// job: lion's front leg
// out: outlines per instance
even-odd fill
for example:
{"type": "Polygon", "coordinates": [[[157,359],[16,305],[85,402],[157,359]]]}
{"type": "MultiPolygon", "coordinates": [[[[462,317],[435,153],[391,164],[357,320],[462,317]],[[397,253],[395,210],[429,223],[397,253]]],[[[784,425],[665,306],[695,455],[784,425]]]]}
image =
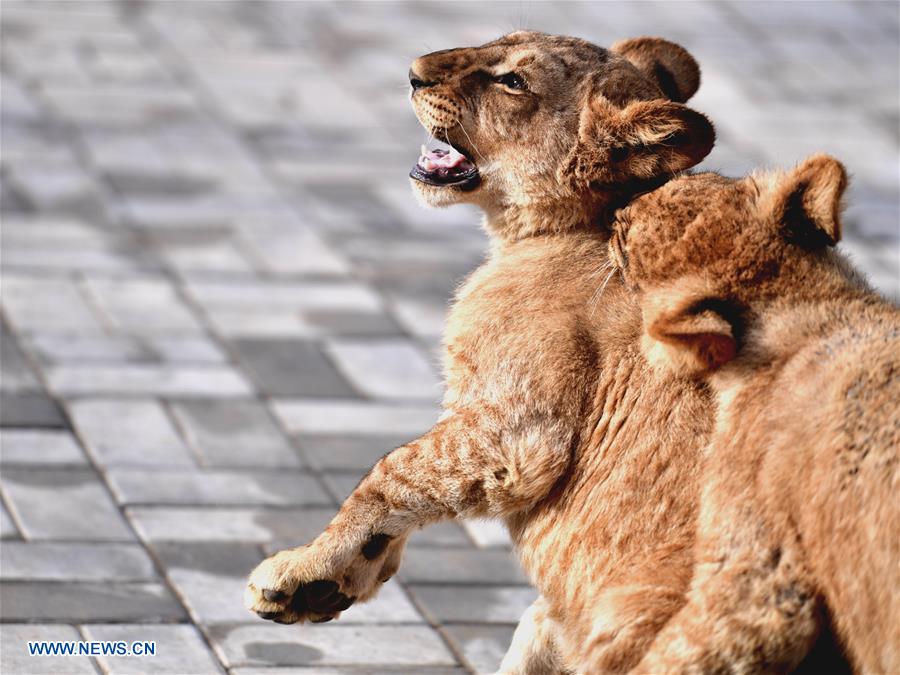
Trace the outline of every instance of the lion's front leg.
{"type": "Polygon", "coordinates": [[[451,517],[484,515],[503,516],[523,510],[547,493],[568,465],[570,444],[554,438],[545,439],[553,424],[523,425],[520,419],[515,429],[498,427],[499,412],[486,406],[478,411],[465,410],[449,414],[423,437],[392,452],[379,461],[357,487],[322,534],[309,545],[277,553],[260,564],[250,576],[245,593],[245,606],[263,618],[283,623],[328,621],[357,601],[367,601],[398,568],[407,536],[416,528],[451,517]]]}

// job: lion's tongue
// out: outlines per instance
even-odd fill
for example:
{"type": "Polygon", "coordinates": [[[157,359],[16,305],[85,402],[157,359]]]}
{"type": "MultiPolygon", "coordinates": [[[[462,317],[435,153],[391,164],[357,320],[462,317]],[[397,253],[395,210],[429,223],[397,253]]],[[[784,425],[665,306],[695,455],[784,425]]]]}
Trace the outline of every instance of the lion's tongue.
{"type": "Polygon", "coordinates": [[[466,171],[471,169],[475,166],[468,158],[451,147],[449,150],[439,149],[429,150],[424,146],[422,146],[418,164],[424,170],[431,173],[435,172],[445,174],[450,172],[454,169],[458,171],[466,171]]]}

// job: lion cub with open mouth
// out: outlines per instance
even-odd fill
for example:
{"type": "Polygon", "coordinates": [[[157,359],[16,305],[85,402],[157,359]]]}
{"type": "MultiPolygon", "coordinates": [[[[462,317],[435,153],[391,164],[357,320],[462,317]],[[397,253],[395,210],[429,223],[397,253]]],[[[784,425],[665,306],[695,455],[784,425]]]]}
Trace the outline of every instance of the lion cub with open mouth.
{"type": "Polygon", "coordinates": [[[718,414],[704,472],[695,572],[686,604],[661,632],[638,668],[639,672],[785,672],[800,663],[829,614],[856,667],[868,673],[900,673],[900,319],[900,310],[873,292],[831,248],[840,238],[840,201],[847,181],[841,164],[828,156],[814,156],[792,171],[733,180],[710,174],[684,176],[637,200],[620,213],[610,247],[628,285],[637,290],[643,312],[645,354],[662,369],[707,380],[718,400],[718,414]]]}
{"type": "Polygon", "coordinates": [[[692,568],[696,468],[711,421],[711,402],[701,385],[651,370],[640,352],[640,314],[607,260],[608,226],[616,207],[699,162],[712,148],[715,132],[706,117],[682,105],[700,85],[697,64],[681,47],[657,38],[629,39],[608,50],[578,39],[520,31],[480,47],[438,51],[415,60],[409,73],[413,108],[425,129],[451,147],[424,150],[410,175],[415,192],[429,206],[471,202],[482,208],[492,247],[486,261],[459,287],[444,337],[446,390],[443,416],[427,434],[387,454],[356,487],[327,529],[308,546],[277,553],[251,573],[244,604],[263,618],[282,623],[329,621],[356,602],[368,600],[397,571],[408,535],[421,526],[455,517],[490,516],[505,519],[523,565],[541,594],[503,669],[520,673],[558,671],[569,665],[581,672],[625,671],[637,662],[657,631],[682,604],[692,568]]]}

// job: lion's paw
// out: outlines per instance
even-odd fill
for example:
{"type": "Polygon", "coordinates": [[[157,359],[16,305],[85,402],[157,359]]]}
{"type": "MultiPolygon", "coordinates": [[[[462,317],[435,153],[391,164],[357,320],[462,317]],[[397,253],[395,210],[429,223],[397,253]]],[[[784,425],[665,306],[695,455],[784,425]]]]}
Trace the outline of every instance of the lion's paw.
{"type": "Polygon", "coordinates": [[[263,619],[288,624],[305,621],[323,623],[336,618],[358,600],[368,600],[397,571],[404,542],[385,535],[373,535],[345,568],[321,573],[311,546],[282,551],[264,560],[250,575],[244,596],[244,605],[263,619]]]}

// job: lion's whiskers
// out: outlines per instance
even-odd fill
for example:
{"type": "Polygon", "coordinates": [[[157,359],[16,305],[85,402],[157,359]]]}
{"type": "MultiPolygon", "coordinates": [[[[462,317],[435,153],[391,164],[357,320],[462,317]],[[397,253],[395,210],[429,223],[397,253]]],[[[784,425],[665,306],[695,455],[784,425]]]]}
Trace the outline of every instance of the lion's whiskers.
{"type": "Polygon", "coordinates": [[[588,304],[591,308],[590,316],[593,317],[607,286],[612,278],[619,269],[613,265],[613,261],[609,260],[600,268],[601,271],[607,269],[609,270],[604,280],[598,289],[592,296],[588,304]]]}
{"type": "Polygon", "coordinates": [[[456,124],[458,124],[466,137],[469,143],[473,148],[480,158],[485,162],[487,161],[474,143],[464,127],[462,123],[460,118],[456,118],[456,124]]]}
{"type": "MultiPolygon", "coordinates": [[[[588,280],[592,280],[600,276],[610,268],[611,262],[612,261],[608,260],[596,270],[592,272],[588,275],[588,280]]],[[[588,301],[588,307],[592,307],[598,296],[599,290],[599,286],[591,295],[588,301]]]]}

